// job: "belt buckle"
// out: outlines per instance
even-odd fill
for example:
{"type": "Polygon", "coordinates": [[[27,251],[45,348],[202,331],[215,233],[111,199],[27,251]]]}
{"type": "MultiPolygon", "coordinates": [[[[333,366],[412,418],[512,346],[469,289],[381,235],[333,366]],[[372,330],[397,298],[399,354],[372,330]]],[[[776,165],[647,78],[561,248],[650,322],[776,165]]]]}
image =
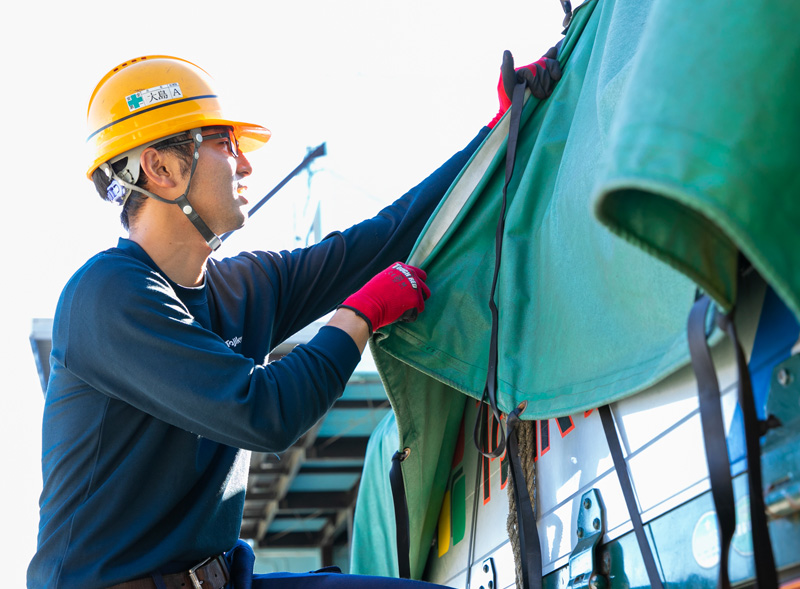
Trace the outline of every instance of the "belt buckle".
{"type": "Polygon", "coordinates": [[[214,560],[214,558],[210,557],[200,563],[191,568],[188,572],[188,574],[194,588],[195,589],[202,589],[201,585],[205,582],[199,580],[196,574],[196,571],[205,566],[214,560]]]}

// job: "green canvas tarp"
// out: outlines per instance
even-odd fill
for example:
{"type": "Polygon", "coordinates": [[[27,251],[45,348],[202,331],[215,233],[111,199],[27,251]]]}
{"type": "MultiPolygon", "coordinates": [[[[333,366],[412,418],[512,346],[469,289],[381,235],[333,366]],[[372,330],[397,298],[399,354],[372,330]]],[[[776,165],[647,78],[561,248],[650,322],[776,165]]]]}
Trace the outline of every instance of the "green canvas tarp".
{"type": "MultiPolygon", "coordinates": [[[[499,310],[498,406],[505,413],[528,400],[523,419],[546,419],[595,408],[646,389],[688,362],[686,320],[699,285],[726,311],[735,304],[738,256],[741,250],[800,317],[800,276],[790,271],[798,267],[799,175],[789,166],[800,155],[792,63],[798,56],[800,37],[787,29],[800,11],[800,5],[744,1],[697,3],[651,0],[591,0],[576,10],[558,56],[564,72],[550,99],[529,98],[523,110],[514,176],[510,185],[496,300],[499,310]]],[[[395,412],[399,447],[412,449],[403,467],[410,521],[412,577],[422,573],[441,504],[457,431],[467,396],[480,399],[486,379],[491,321],[488,300],[495,263],[495,230],[500,212],[509,117],[503,118],[454,183],[411,254],[410,262],[425,269],[433,293],[417,323],[392,325],[375,335],[371,348],[395,412]]],[[[354,534],[370,536],[391,508],[390,495],[358,516],[354,534]]],[[[374,477],[387,477],[389,462],[366,465],[362,484],[368,493],[374,477]]],[[[353,557],[352,572],[372,572],[373,563],[362,555],[353,557]]]]}
{"type": "Polygon", "coordinates": [[[797,76],[800,62],[800,4],[791,1],[667,2],[659,0],[653,4],[609,138],[607,162],[598,182],[593,201],[596,217],[612,230],[696,281],[724,309],[730,309],[736,301],[736,264],[740,251],[796,315],[800,318],[800,166],[800,81],[797,76]]]}
{"type": "Polygon", "coordinates": [[[363,474],[353,517],[359,524],[359,533],[353,535],[350,547],[351,559],[359,573],[390,577],[399,577],[399,569],[397,554],[396,527],[388,470],[391,460],[399,445],[397,428],[394,413],[390,412],[381,421],[370,436],[365,455],[365,467],[369,471],[363,474]]]}

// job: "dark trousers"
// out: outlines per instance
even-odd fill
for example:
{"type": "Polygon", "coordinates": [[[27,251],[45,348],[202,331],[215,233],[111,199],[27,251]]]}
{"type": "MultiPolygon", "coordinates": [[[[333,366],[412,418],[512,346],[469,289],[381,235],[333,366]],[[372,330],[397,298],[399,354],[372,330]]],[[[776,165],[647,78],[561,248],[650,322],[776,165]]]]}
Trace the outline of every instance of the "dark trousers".
{"type": "Polygon", "coordinates": [[[241,540],[235,547],[225,555],[232,579],[225,589],[349,589],[353,588],[396,589],[435,589],[443,586],[413,580],[363,575],[352,575],[333,572],[329,569],[305,573],[287,573],[283,572],[264,574],[253,574],[253,567],[255,558],[249,545],[241,540]]]}

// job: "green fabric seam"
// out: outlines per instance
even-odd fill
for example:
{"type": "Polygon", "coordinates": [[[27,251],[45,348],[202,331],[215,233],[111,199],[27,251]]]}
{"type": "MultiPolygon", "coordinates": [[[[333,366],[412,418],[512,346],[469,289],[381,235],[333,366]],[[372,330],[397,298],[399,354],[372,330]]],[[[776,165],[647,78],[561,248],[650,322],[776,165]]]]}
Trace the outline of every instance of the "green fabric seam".
{"type": "MultiPolygon", "coordinates": [[[[602,194],[603,202],[597,201],[594,214],[611,232],[669,266],[685,275],[705,291],[727,312],[733,308],[736,298],[735,280],[731,294],[717,287],[718,283],[710,281],[702,270],[677,259],[655,243],[639,234],[633,232],[631,226],[618,217],[611,218],[604,208],[609,206],[606,201],[614,198],[613,192],[623,190],[637,190],[649,192],[647,185],[657,186],[643,179],[628,177],[629,178],[611,181],[606,184],[602,194]]],[[[708,237],[735,258],[736,246],[718,229],[710,224],[708,237]]],[[[660,197],[675,200],[686,206],[693,215],[699,218],[705,217],[702,212],[691,207],[691,200],[676,196],[677,191],[669,196],[656,195],[660,197]]],[[[661,189],[666,188],[667,183],[658,185],[661,189]]],[[[648,178],[653,179],[652,173],[648,178]]]]}
{"type": "MultiPolygon", "coordinates": [[[[645,251],[688,277],[706,291],[725,312],[729,312],[736,304],[736,274],[732,273],[731,296],[721,291],[702,269],[685,263],[669,254],[669,250],[661,248],[641,234],[632,232],[630,227],[612,215],[607,201],[612,201],[615,192],[625,190],[641,190],[680,204],[686,209],[678,214],[695,214],[706,220],[707,237],[727,252],[735,264],[738,251],[742,252],[794,313],[800,319],[800,303],[789,284],[745,229],[749,223],[738,214],[740,210],[720,208],[716,199],[708,197],[702,187],[684,182],[677,183],[674,177],[659,175],[649,171],[646,178],[642,177],[638,170],[623,168],[603,183],[601,188],[594,200],[594,212],[596,217],[615,234],[645,251]]],[[[678,125],[661,124],[661,128],[673,134],[691,137],[722,157],[736,162],[728,170],[747,169],[749,177],[757,172],[757,180],[748,180],[741,174],[738,181],[748,189],[750,202],[758,202],[758,190],[780,191],[771,178],[752,169],[747,160],[741,157],[737,151],[678,125]]],[[[625,129],[635,128],[637,124],[628,124],[625,129]]],[[[787,209],[781,214],[791,214],[793,210],[787,209]]]]}

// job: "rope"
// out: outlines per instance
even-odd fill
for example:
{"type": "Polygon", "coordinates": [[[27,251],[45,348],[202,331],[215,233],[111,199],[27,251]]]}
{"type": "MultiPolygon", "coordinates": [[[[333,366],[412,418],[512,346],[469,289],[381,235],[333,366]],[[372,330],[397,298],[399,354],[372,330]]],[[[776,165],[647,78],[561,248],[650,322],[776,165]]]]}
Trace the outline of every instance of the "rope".
{"type": "MultiPolygon", "coordinates": [[[[515,430],[519,441],[519,453],[527,489],[533,505],[536,506],[536,481],[534,455],[536,442],[535,431],[535,421],[521,421],[515,430]]],[[[513,477],[509,477],[507,489],[509,504],[509,510],[507,520],[507,530],[514,556],[516,585],[516,589],[524,589],[522,585],[523,576],[522,569],[522,559],[520,546],[519,531],[513,477]]]]}

